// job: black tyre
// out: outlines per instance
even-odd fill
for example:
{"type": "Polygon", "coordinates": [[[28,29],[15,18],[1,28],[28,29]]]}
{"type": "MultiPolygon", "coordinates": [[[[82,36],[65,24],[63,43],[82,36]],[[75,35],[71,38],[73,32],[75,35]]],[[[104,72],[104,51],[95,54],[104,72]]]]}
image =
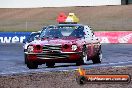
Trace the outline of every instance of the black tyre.
{"type": "Polygon", "coordinates": [[[97,55],[92,58],[93,65],[94,64],[101,63],[102,59],[102,50],[101,52],[97,54],[97,55]]]}
{"type": "Polygon", "coordinates": [[[87,58],[87,50],[86,46],[83,46],[81,58],[80,57],[79,61],[76,62],[77,67],[78,66],[86,64],[87,58]]]}
{"type": "Polygon", "coordinates": [[[27,64],[27,54],[24,53],[24,63],[27,64]]]}
{"type": "Polygon", "coordinates": [[[46,66],[50,68],[53,68],[55,64],[54,62],[48,62],[50,63],[46,63],[46,66]]]}
{"type": "Polygon", "coordinates": [[[30,69],[37,69],[38,68],[38,64],[37,64],[33,62],[27,61],[27,67],[30,69]]]}

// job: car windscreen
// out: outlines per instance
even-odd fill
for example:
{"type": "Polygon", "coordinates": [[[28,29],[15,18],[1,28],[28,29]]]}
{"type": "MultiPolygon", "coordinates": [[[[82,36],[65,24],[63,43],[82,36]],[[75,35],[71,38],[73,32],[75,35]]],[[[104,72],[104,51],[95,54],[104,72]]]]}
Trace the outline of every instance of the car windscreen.
{"type": "Polygon", "coordinates": [[[44,33],[41,33],[41,37],[46,38],[57,38],[70,37],[75,37],[79,38],[84,37],[84,30],[83,32],[84,28],[83,26],[59,26],[55,28],[51,28],[47,29],[44,33]]]}

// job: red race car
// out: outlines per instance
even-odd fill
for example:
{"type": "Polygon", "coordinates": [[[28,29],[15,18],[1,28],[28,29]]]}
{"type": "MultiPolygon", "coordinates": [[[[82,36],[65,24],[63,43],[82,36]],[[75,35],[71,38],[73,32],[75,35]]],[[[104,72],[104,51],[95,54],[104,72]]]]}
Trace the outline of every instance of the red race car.
{"type": "Polygon", "coordinates": [[[82,65],[86,63],[86,61],[91,60],[94,64],[97,63],[101,63],[102,55],[101,49],[101,45],[98,38],[96,37],[90,27],[86,25],[78,24],[74,24],[69,23],[65,24],[61,24],[55,25],[51,27],[47,27],[46,31],[42,32],[40,35],[40,39],[36,41],[32,41],[28,46],[26,54],[27,54],[27,67],[30,69],[34,69],[38,68],[38,65],[45,64],[45,62],[47,67],[52,67],[56,64],[54,63],[76,63],[76,65],[82,65]]]}

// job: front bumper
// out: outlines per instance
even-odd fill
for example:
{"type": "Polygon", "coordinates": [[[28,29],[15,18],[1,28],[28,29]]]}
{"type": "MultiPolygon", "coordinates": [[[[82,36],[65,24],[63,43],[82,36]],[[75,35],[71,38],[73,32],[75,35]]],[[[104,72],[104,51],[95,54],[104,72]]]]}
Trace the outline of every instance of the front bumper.
{"type": "Polygon", "coordinates": [[[29,60],[34,60],[32,59],[36,60],[40,60],[38,59],[43,60],[50,60],[61,59],[74,60],[75,60],[81,57],[82,53],[83,52],[55,52],[41,53],[31,53],[25,52],[27,55],[29,60]]]}

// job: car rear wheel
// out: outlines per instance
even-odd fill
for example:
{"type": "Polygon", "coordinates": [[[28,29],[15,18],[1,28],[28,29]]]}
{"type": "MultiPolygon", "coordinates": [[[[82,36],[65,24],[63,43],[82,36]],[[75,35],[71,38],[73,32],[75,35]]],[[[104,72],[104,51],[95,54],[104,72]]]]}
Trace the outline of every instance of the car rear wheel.
{"type": "Polygon", "coordinates": [[[27,67],[30,69],[37,69],[38,68],[38,64],[37,64],[33,62],[27,61],[27,67]]]}
{"type": "Polygon", "coordinates": [[[55,64],[54,62],[49,62],[51,63],[46,63],[46,66],[50,68],[53,68],[55,64]]]}
{"type": "Polygon", "coordinates": [[[102,59],[102,51],[99,52],[101,53],[98,53],[95,57],[94,55],[94,59],[93,57],[92,59],[93,64],[101,63],[102,59]]]}

